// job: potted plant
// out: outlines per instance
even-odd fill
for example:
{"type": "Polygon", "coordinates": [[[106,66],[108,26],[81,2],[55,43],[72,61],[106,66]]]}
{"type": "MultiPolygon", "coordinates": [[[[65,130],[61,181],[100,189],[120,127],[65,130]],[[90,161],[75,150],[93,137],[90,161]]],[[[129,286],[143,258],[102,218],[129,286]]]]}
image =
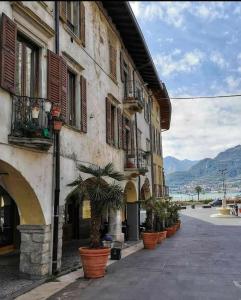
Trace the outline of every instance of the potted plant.
{"type": "Polygon", "coordinates": [[[52,117],[58,117],[56,118],[60,117],[61,109],[62,108],[58,105],[54,104],[55,105],[52,105],[51,113],[52,117]]]}
{"type": "Polygon", "coordinates": [[[157,243],[158,237],[158,233],[156,232],[154,232],[153,225],[153,213],[155,205],[156,199],[153,197],[151,197],[147,199],[142,201],[142,206],[146,211],[146,223],[145,230],[142,234],[143,242],[145,250],[146,249],[155,249],[157,243]]]}
{"type": "Polygon", "coordinates": [[[166,208],[166,205],[164,200],[162,199],[158,201],[156,201],[155,205],[155,209],[154,226],[157,233],[158,231],[158,243],[161,243],[166,237],[167,232],[165,229],[166,208]]]}
{"type": "Polygon", "coordinates": [[[104,178],[108,177],[108,178],[119,181],[124,180],[124,176],[120,173],[114,170],[112,163],[108,163],[105,167],[79,165],[78,170],[82,173],[89,174],[91,177],[85,181],[80,174],[76,180],[68,185],[74,187],[80,191],[85,199],[89,199],[91,207],[91,226],[90,243],[89,247],[83,247],[79,248],[81,258],[85,277],[88,278],[98,278],[104,276],[107,262],[110,251],[110,247],[103,247],[100,240],[101,216],[109,209],[121,209],[123,202],[123,190],[114,180],[111,184],[105,182],[104,178]]]}

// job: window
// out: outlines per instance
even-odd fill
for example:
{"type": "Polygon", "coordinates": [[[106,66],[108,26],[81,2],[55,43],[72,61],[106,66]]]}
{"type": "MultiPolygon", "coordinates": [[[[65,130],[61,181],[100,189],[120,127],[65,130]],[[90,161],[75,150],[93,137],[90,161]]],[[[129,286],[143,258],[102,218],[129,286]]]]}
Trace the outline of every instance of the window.
{"type": "Polygon", "coordinates": [[[79,8],[79,1],[66,1],[67,3],[67,24],[69,28],[70,28],[72,32],[78,36],[80,32],[79,29],[80,22],[79,13],[80,9],[79,8]]]}
{"type": "Polygon", "coordinates": [[[111,141],[113,146],[117,145],[117,129],[116,112],[116,107],[113,105],[111,105],[111,141]]]}
{"type": "Polygon", "coordinates": [[[67,91],[68,115],[68,121],[67,119],[68,124],[72,126],[76,126],[76,75],[72,73],[72,72],[68,70],[67,75],[67,91]]]}
{"type": "Polygon", "coordinates": [[[17,52],[16,75],[16,94],[22,96],[37,97],[38,95],[38,79],[39,49],[34,45],[27,40],[19,36],[17,40],[17,52]]]}
{"type": "Polygon", "coordinates": [[[117,74],[116,66],[117,58],[116,40],[115,37],[112,32],[109,31],[108,36],[109,34],[109,58],[110,74],[112,78],[116,80],[117,74]]]}

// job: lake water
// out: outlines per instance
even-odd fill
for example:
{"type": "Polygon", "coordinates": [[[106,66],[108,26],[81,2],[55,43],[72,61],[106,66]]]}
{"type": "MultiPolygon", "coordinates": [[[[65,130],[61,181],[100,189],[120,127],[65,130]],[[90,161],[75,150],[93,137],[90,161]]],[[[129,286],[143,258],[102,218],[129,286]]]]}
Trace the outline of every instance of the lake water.
{"type": "MultiPolygon", "coordinates": [[[[178,200],[182,201],[189,200],[198,200],[198,198],[197,194],[190,194],[174,193],[170,193],[170,195],[174,201],[175,200],[178,201],[178,200]]],[[[213,200],[219,198],[223,199],[223,193],[217,192],[212,192],[210,193],[202,193],[199,195],[199,199],[202,200],[211,199],[213,200]]],[[[227,200],[229,198],[233,198],[236,196],[241,196],[241,193],[229,193],[227,192],[226,196],[227,200]]]]}

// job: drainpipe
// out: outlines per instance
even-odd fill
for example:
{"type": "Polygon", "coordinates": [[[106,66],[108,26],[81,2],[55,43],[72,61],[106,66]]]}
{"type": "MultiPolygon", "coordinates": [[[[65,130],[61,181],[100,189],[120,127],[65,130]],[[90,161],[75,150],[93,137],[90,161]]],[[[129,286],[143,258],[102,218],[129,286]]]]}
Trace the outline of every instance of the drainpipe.
{"type": "MultiPolygon", "coordinates": [[[[57,268],[58,252],[58,244],[59,210],[59,205],[60,183],[60,136],[59,131],[55,131],[54,134],[54,165],[55,163],[54,170],[55,170],[54,175],[54,206],[53,211],[54,215],[53,226],[53,238],[52,259],[52,274],[56,275],[58,272],[57,268]]],[[[56,54],[59,54],[59,1],[56,1],[55,4],[55,50],[56,54]]]]}
{"type": "Polygon", "coordinates": [[[153,160],[153,148],[152,131],[152,97],[151,99],[151,106],[149,118],[150,122],[149,131],[150,129],[150,143],[151,159],[151,170],[152,186],[152,195],[153,197],[154,189],[154,177],[153,160]]]}

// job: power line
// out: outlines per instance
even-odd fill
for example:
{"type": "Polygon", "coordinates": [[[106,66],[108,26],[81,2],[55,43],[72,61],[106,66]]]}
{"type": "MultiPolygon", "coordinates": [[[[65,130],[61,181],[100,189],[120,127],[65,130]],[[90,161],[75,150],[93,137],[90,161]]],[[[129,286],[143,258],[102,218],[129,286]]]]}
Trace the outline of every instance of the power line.
{"type": "MultiPolygon", "coordinates": [[[[206,98],[210,99],[223,98],[240,97],[241,97],[241,94],[235,94],[231,95],[224,95],[208,96],[196,96],[190,97],[192,96],[188,97],[170,97],[170,98],[171,99],[176,100],[180,100],[178,99],[182,100],[201,99],[206,99],[206,98]]],[[[163,98],[163,100],[170,99],[165,97],[159,98],[161,101],[163,98]]]]}

